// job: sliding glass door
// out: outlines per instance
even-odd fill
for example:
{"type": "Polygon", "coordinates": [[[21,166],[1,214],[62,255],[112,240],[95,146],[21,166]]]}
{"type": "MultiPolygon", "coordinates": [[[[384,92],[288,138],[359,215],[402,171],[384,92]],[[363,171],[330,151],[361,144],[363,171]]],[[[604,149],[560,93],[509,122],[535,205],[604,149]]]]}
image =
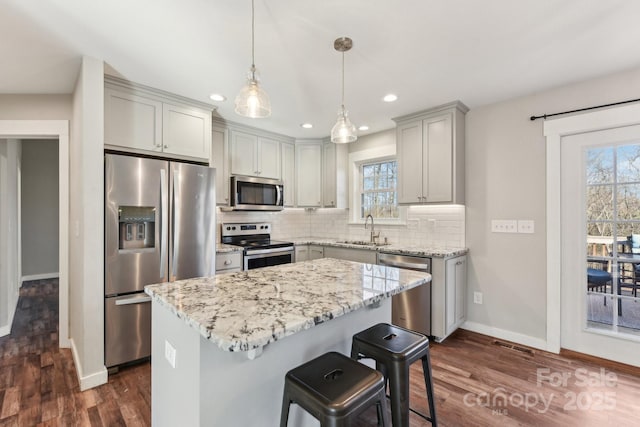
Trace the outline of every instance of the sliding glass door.
{"type": "Polygon", "coordinates": [[[614,360],[621,354],[625,360],[639,352],[640,342],[640,130],[639,125],[562,136],[561,146],[561,347],[614,360]]]}
{"type": "Polygon", "coordinates": [[[640,303],[638,303],[638,289],[640,289],[640,143],[616,144],[584,148],[585,192],[587,262],[587,310],[586,327],[620,333],[640,335],[640,303]]]}

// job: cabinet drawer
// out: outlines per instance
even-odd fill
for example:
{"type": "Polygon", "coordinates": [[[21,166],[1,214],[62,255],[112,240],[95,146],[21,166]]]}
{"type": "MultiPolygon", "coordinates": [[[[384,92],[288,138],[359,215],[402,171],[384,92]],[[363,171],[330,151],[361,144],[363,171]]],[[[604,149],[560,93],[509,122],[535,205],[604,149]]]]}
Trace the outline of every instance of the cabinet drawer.
{"type": "Polygon", "coordinates": [[[216,254],[216,271],[232,269],[242,269],[242,264],[241,262],[242,258],[242,254],[239,252],[235,253],[228,253],[216,254]]]}

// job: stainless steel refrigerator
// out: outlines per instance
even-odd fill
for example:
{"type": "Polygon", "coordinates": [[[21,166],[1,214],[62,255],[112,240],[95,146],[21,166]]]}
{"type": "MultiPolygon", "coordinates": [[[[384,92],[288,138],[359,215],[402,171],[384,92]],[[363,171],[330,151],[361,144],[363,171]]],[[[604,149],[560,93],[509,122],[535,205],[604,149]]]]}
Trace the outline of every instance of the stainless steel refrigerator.
{"type": "Polygon", "coordinates": [[[105,155],[105,366],[112,367],[150,356],[151,348],[151,300],[144,292],[144,285],[205,276],[213,276],[215,272],[215,207],[215,169],[203,166],[153,159],[110,154],[105,155]]]}

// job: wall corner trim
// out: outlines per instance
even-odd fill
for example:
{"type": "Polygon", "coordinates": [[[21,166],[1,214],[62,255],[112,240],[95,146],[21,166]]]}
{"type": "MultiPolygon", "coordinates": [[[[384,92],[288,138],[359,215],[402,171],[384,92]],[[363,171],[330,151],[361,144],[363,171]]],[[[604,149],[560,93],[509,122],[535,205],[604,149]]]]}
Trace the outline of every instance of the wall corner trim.
{"type": "Polygon", "coordinates": [[[108,382],[108,372],[105,366],[97,371],[97,372],[85,375],[77,350],[74,340],[70,337],[71,349],[81,391],[82,391],[99,386],[108,382]]]}

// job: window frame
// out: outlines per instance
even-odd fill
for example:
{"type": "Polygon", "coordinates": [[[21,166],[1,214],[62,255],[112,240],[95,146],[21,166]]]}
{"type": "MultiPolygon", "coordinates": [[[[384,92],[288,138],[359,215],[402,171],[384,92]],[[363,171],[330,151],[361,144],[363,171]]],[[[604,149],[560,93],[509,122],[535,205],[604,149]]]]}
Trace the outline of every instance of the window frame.
{"type": "Polygon", "coordinates": [[[391,158],[379,159],[359,162],[359,183],[358,211],[361,219],[364,220],[362,212],[363,208],[362,199],[365,194],[389,192],[390,186],[385,189],[379,188],[372,190],[365,190],[364,182],[365,182],[364,170],[366,166],[395,163],[395,167],[396,171],[394,177],[396,182],[394,190],[396,203],[395,205],[398,209],[398,217],[394,218],[386,218],[373,216],[376,221],[397,221],[400,217],[397,192],[397,181],[398,177],[397,168],[397,159],[395,156],[391,158]]]}
{"type": "MultiPolygon", "coordinates": [[[[387,145],[349,153],[349,168],[350,168],[349,181],[350,192],[349,203],[350,212],[349,219],[349,224],[365,224],[365,219],[360,216],[362,206],[361,201],[361,197],[363,185],[362,178],[362,166],[366,164],[370,164],[392,160],[397,161],[395,145],[387,145]]],[[[393,219],[383,218],[376,218],[374,223],[388,225],[406,225],[407,210],[405,206],[398,204],[399,216],[393,219]]],[[[397,182],[396,180],[396,192],[398,191],[397,182]]]]}

